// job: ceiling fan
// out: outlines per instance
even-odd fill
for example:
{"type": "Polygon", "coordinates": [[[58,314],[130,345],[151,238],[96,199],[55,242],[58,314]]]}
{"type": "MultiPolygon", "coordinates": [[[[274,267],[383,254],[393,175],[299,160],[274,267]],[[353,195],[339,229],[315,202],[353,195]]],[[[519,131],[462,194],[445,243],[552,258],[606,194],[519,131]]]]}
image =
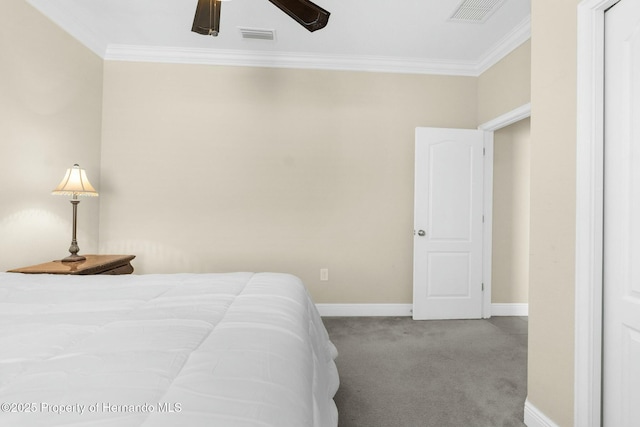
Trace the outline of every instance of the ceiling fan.
{"type": "MultiPolygon", "coordinates": [[[[305,28],[311,32],[325,27],[328,21],[330,13],[312,2],[308,0],[268,0],[287,14],[305,28]]],[[[217,36],[219,32],[221,0],[198,0],[196,11],[192,28],[193,32],[205,35],[217,36]]]]}

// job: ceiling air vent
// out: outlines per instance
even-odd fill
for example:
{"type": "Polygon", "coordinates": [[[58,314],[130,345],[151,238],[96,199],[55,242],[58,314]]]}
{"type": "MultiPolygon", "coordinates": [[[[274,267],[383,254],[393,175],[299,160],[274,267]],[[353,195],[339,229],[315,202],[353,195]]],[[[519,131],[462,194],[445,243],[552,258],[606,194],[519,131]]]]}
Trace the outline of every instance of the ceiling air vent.
{"type": "Polygon", "coordinates": [[[243,39],[268,40],[275,40],[275,30],[271,29],[246,28],[242,27],[238,27],[241,33],[243,39]]]}
{"type": "Polygon", "coordinates": [[[491,14],[497,10],[504,0],[463,0],[456,10],[450,18],[450,21],[478,23],[484,22],[491,14]]]}

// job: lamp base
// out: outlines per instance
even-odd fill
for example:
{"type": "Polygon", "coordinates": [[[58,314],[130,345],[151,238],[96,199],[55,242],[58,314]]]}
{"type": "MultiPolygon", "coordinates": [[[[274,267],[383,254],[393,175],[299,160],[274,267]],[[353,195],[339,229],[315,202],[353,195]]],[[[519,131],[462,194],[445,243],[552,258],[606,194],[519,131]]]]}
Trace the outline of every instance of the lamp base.
{"type": "Polygon", "coordinates": [[[80,255],[74,254],[70,255],[60,261],[65,263],[69,262],[75,262],[82,261],[86,260],[86,257],[80,255]]]}

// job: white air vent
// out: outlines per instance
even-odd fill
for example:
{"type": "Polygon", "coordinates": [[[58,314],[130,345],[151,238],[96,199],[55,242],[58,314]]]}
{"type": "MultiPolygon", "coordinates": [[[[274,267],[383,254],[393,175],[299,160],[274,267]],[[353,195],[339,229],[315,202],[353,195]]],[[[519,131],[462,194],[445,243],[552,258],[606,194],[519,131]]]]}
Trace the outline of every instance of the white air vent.
{"type": "Polygon", "coordinates": [[[243,39],[271,40],[275,40],[275,30],[271,29],[246,28],[243,27],[238,27],[241,33],[243,39]]]}
{"type": "Polygon", "coordinates": [[[463,0],[456,10],[450,18],[451,21],[462,22],[474,22],[478,23],[483,22],[494,12],[495,12],[504,1],[505,0],[463,0]]]}

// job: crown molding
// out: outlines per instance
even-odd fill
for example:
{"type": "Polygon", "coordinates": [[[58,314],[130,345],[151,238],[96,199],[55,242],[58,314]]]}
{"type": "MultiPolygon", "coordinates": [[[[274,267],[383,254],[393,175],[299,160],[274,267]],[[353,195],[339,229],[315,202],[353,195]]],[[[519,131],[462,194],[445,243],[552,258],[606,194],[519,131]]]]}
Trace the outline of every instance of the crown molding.
{"type": "Polygon", "coordinates": [[[108,44],[102,35],[83,23],[83,19],[62,3],[43,0],[26,0],[33,6],[93,52],[105,60],[110,61],[150,62],[185,64],[224,65],[237,66],[334,70],[418,74],[429,74],[477,77],[530,38],[531,32],[530,16],[526,18],[508,34],[497,42],[490,50],[477,60],[466,61],[436,60],[413,58],[312,54],[306,53],[276,52],[145,46],[114,44],[108,44]]]}
{"type": "Polygon", "coordinates": [[[491,48],[478,62],[476,71],[478,76],[490,68],[525,42],[531,38],[531,17],[528,16],[510,32],[506,35],[491,48]]]}
{"type": "Polygon", "coordinates": [[[285,68],[332,70],[416,74],[429,74],[477,77],[529,39],[531,35],[531,21],[529,16],[498,42],[479,61],[453,61],[410,58],[311,54],[303,53],[262,52],[258,51],[157,47],[109,44],[103,58],[110,61],[150,62],[185,64],[193,64],[285,68]]]}
{"type": "Polygon", "coordinates": [[[104,59],[112,61],[153,62],[189,64],[221,65],[259,67],[334,70],[420,74],[434,74],[447,75],[474,76],[476,71],[476,64],[472,62],[427,60],[411,58],[377,57],[296,53],[269,52],[189,48],[177,48],[119,45],[108,45],[104,59]]]}

